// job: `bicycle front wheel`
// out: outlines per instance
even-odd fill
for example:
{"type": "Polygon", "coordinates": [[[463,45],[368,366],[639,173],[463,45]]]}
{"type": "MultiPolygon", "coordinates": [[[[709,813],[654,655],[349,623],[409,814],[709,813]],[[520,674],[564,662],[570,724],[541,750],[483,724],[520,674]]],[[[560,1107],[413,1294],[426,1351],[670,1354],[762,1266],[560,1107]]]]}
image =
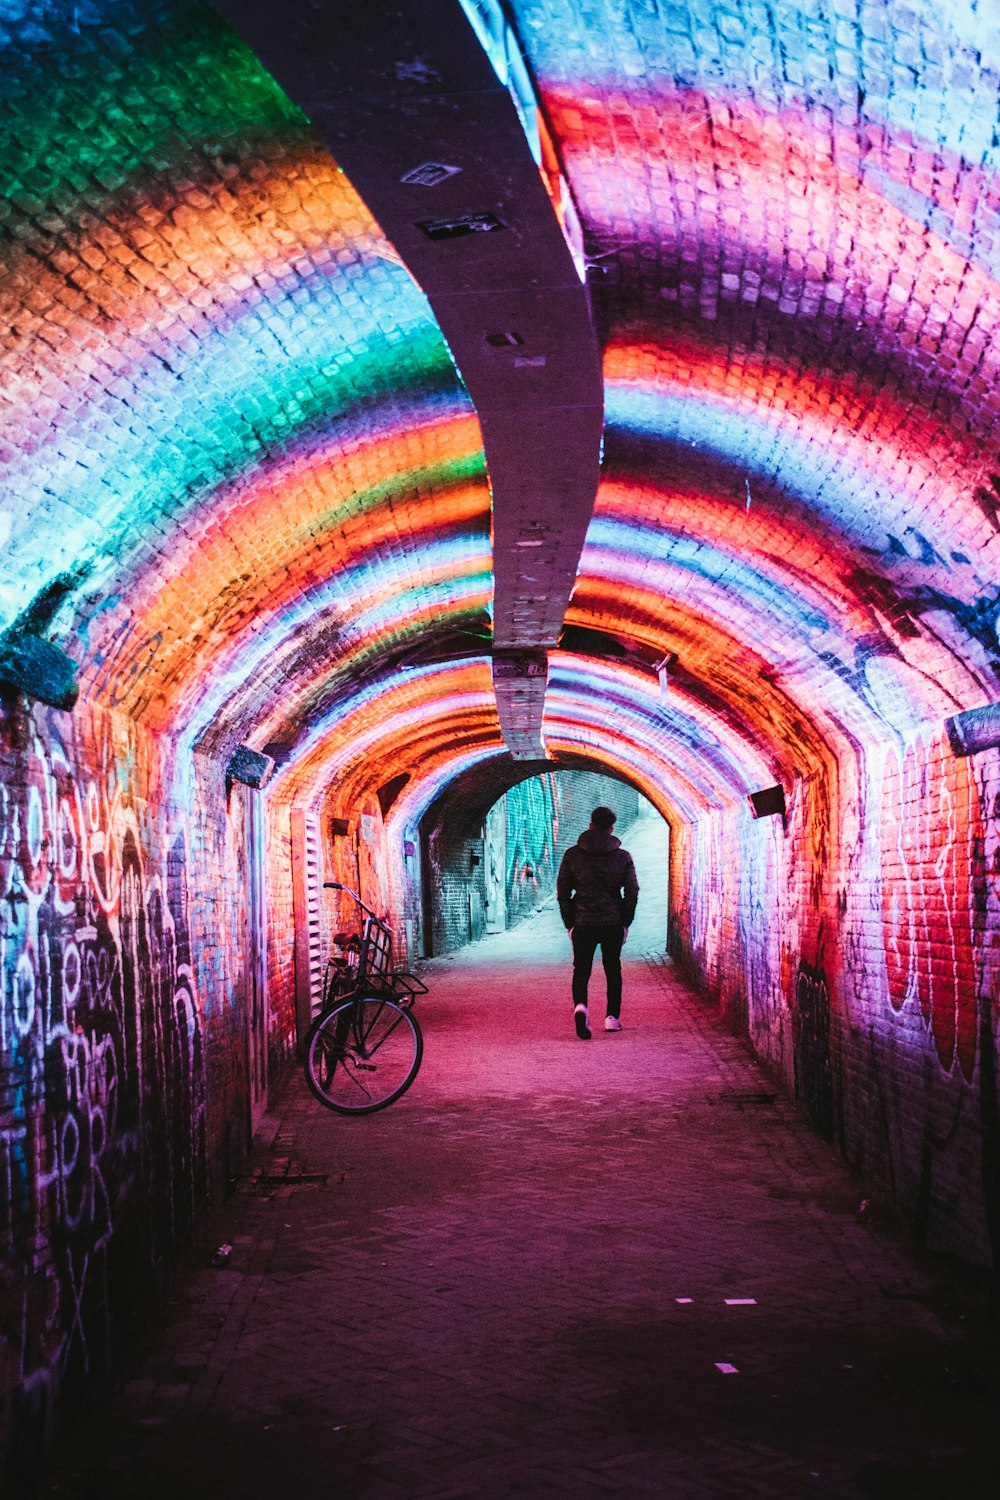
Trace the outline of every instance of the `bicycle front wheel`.
{"type": "Polygon", "coordinates": [[[373,995],[342,1001],[315,1021],[306,1039],[305,1075],[312,1092],[327,1107],[346,1114],[367,1114],[387,1106],[398,1100],[414,1080],[422,1060],[423,1042],[421,1031],[413,1015],[391,999],[373,995]]]}

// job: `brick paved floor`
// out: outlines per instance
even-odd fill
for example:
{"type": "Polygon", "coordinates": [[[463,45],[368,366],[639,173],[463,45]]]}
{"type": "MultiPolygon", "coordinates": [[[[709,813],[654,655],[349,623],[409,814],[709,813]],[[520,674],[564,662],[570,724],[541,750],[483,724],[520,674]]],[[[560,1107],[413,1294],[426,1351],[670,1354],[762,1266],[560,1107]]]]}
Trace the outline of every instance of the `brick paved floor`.
{"type": "Polygon", "coordinates": [[[930,1273],[913,1262],[878,1219],[857,1222],[858,1186],[732,1039],[664,964],[641,955],[663,945],[652,827],[637,836],[644,915],[630,938],[622,1034],[579,1043],[571,1031],[566,940],[554,912],[431,967],[432,992],[419,1006],[427,1043],[423,1071],[406,1099],[374,1118],[349,1121],[323,1111],[294,1080],[256,1164],[267,1175],[235,1197],[220,1228],[236,1247],[226,1268],[199,1267],[173,1303],[137,1375],[69,1452],[48,1493],[78,1497],[217,1497],[295,1494],[348,1497],[662,1496],[873,1496],[893,1500],[996,1495],[997,1413],[968,1333],[930,1273]],[[302,1170],[326,1175],[323,1182],[296,1181],[302,1170]]]}

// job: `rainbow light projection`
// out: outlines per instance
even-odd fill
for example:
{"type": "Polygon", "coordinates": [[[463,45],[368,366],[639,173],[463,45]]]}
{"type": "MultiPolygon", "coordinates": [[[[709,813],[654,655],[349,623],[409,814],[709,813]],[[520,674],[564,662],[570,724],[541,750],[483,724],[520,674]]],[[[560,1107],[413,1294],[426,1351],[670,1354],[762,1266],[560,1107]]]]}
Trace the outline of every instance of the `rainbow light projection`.
{"type": "Polygon", "coordinates": [[[501,743],[489,748],[477,748],[464,752],[454,751],[442,760],[433,774],[417,778],[403,791],[391,808],[387,824],[395,841],[416,837],[421,820],[438,796],[464,773],[508,754],[506,746],[501,743]]]}
{"type": "MultiPolygon", "coordinates": [[[[0,523],[12,565],[0,580],[0,623],[39,601],[68,624],[86,695],[204,749],[245,738],[293,743],[366,677],[394,667],[434,634],[489,635],[488,499],[477,424],[423,298],[303,119],[220,20],[194,3],[159,0],[110,65],[99,32],[52,9],[35,18],[46,46],[21,59],[21,116],[4,116],[13,202],[27,225],[2,288],[14,326],[33,339],[31,367],[9,371],[11,496],[0,523]],[[91,114],[60,109],[58,59],[70,57],[91,114]],[[123,87],[146,101],[138,119],[119,106],[123,87]]],[[[702,40],[705,76],[677,32],[650,59],[637,29],[607,17],[607,45],[596,48],[569,0],[557,0],[546,28],[535,0],[511,7],[593,241],[720,246],[705,267],[683,258],[660,290],[663,317],[682,319],[669,336],[610,331],[606,476],[568,619],[677,652],[692,674],[682,690],[738,737],[731,752],[745,765],[768,743],[771,767],[809,769],[832,746],[901,734],[984,698],[996,639],[994,573],[979,562],[993,533],[975,494],[985,466],[968,374],[987,386],[998,363],[996,254],[941,164],[978,151],[982,176],[991,171],[993,98],[980,82],[958,121],[944,86],[865,90],[870,150],[859,159],[854,103],[830,96],[830,116],[807,116],[800,99],[829,93],[829,68],[795,7],[741,7],[746,30],[702,40]],[[935,370],[942,392],[962,387],[968,430],[916,399],[908,351],[962,320],[962,347],[935,370]],[[803,371],[802,337],[851,316],[864,354],[888,359],[894,375],[874,391],[860,372],[826,370],[815,339],[803,371]],[[728,310],[771,320],[769,355],[717,355],[711,327],[728,310]],[[782,83],[759,49],[772,21],[801,83],[782,83]],[[615,133],[608,100],[628,96],[634,128],[615,133]],[[903,138],[918,169],[905,176],[890,147],[903,138]],[[917,187],[929,141],[937,154],[934,179],[917,187]],[[784,204],[780,268],[772,230],[774,204],[784,204]]],[[[919,18],[928,43],[948,52],[981,46],[982,23],[970,17],[919,18]]],[[[680,740],[669,794],[680,808],[688,793],[680,740]]],[[[569,726],[575,709],[554,683],[550,713],[569,726]]],[[[134,20],[135,7],[108,0],[107,17],[134,20]]]]}
{"type": "Polygon", "coordinates": [[[265,612],[251,643],[237,641],[229,658],[213,659],[211,684],[189,722],[187,734],[198,740],[211,723],[231,721],[235,696],[245,689],[251,705],[261,709],[258,675],[265,673],[272,703],[274,679],[279,676],[289,688],[294,684],[298,713],[302,713],[303,701],[316,705],[340,680],[345,685],[390,653],[395,642],[485,613],[489,602],[491,581],[489,548],[471,556],[464,538],[425,545],[419,552],[419,567],[413,557],[373,557],[355,569],[344,569],[318,587],[296,594],[286,608],[265,612]],[[307,628],[318,613],[324,621],[337,620],[335,673],[322,658],[322,645],[307,628]]]}
{"type": "MultiPolygon", "coordinates": [[[[992,579],[977,566],[989,529],[970,491],[983,463],[975,444],[918,411],[898,383],[874,395],[854,381],[804,374],[796,365],[726,367],[709,343],[671,338],[668,346],[612,340],[608,352],[609,465],[568,620],[635,637],[664,652],[709,639],[725,664],[705,697],[713,714],[737,734],[733,753],[744,768],[756,763],[740,735],[772,748],[772,766],[808,771],[826,757],[825,747],[904,733],[982,698],[995,629],[982,601],[992,579]],[[931,610],[938,628],[928,634],[914,629],[914,618],[931,610]],[[665,454],[677,455],[663,476],[650,473],[665,454]],[[694,479],[685,474],[684,449],[697,456],[694,479]]],[[[809,216],[789,223],[791,248],[811,257],[799,299],[776,312],[815,322],[843,311],[851,277],[877,287],[885,246],[859,235],[850,272],[816,261],[817,224],[836,246],[845,204],[903,245],[902,267],[915,273],[907,294],[933,293],[938,305],[969,280],[963,251],[939,214],[928,246],[924,225],[896,190],[885,216],[886,176],[858,181],[854,160],[834,171],[815,139],[809,216]]],[[[638,227],[656,239],[667,229],[643,188],[629,194],[626,218],[609,213],[596,185],[629,171],[629,156],[592,109],[584,132],[576,125],[579,78],[568,78],[561,30],[557,57],[531,24],[536,7],[519,5],[522,36],[531,36],[548,103],[578,170],[577,190],[597,231],[632,235],[638,227]]],[[[737,227],[745,259],[757,246],[766,261],[768,221],[762,209],[787,176],[786,141],[808,154],[807,122],[795,114],[784,136],[757,108],[757,151],[740,131],[741,172],[758,175],[759,190],[737,227]]],[[[576,701],[554,675],[546,725],[550,752],[602,740],[586,697],[597,690],[603,668],[579,661],[576,701]]],[[[717,128],[702,140],[706,103],[692,94],[675,94],[664,76],[656,107],[680,122],[680,163],[694,179],[732,142],[717,128]]],[[[713,798],[684,777],[684,743],[667,735],[651,787],[670,786],[671,806],[692,816],[713,798]]],[[[643,121],[634,156],[637,172],[669,174],[672,188],[684,173],[658,126],[643,121]]],[[[715,303],[768,304],[765,277],[743,266],[715,286],[715,303]]],[[[897,287],[871,320],[875,343],[894,350],[907,336],[897,287]]],[[[994,317],[998,296],[980,256],[970,285],[986,321],[994,317]]],[[[597,94],[627,85],[610,67],[586,85],[597,94]]],[[[630,743],[634,728],[615,698],[617,733],[630,743]]],[[[744,128],[757,107],[743,100],[740,123],[744,128]]],[[[657,88],[656,69],[646,70],[645,90],[657,88]]]]}
{"type": "MultiPolygon", "coordinates": [[[[575,0],[511,0],[521,37],[530,39],[531,62],[563,147],[594,142],[605,119],[597,102],[614,93],[631,104],[631,129],[621,131],[621,141],[646,160],[646,176],[629,181],[630,195],[615,195],[621,205],[660,200],[658,178],[681,153],[676,177],[690,179],[684,154],[708,153],[709,145],[697,130],[676,129],[686,110],[706,121],[706,106],[730,113],[718,121],[713,143],[725,153],[736,139],[751,159],[770,156],[781,201],[780,159],[786,133],[799,149],[804,136],[845,132],[841,152],[819,156],[823,179],[832,182],[840,162],[846,187],[868,187],[877,198],[880,216],[888,205],[920,219],[933,204],[936,234],[995,277],[1000,268],[995,240],[975,235],[997,199],[993,180],[1000,162],[996,131],[997,20],[990,6],[965,3],[914,7],[904,21],[907,56],[948,60],[948,67],[893,66],[894,16],[874,12],[836,15],[790,1],[743,0],[726,26],[701,25],[696,42],[679,6],[675,25],[636,22],[612,8],[600,11],[600,45],[595,45],[595,30],[580,25],[575,0]],[[959,195],[958,167],[971,166],[971,192],[959,195]],[[873,149],[860,150],[853,136],[860,121],[873,149]],[[567,123],[558,107],[563,103],[575,116],[567,123]],[[743,128],[754,114],[759,122],[756,132],[743,128]]],[[[570,172],[578,198],[591,186],[575,161],[570,172]]],[[[587,224],[601,221],[587,198],[587,224]]],[[[870,226],[873,234],[885,226],[881,218],[870,226]]]]}
{"type": "MultiPolygon", "coordinates": [[[[913,610],[934,604],[954,620],[974,619],[980,605],[974,569],[963,568],[966,598],[955,598],[956,571],[938,552],[928,560],[903,555],[891,582],[858,565],[869,543],[879,489],[874,479],[867,487],[862,442],[838,496],[835,477],[824,485],[826,514],[817,516],[807,497],[820,482],[823,430],[802,436],[792,417],[769,424],[731,402],[697,398],[691,381],[674,395],[650,385],[609,383],[609,451],[616,473],[602,488],[568,619],[573,623],[641,634],[653,645],[691,657],[693,620],[731,638],[733,651],[747,644],[775,668],[786,692],[809,708],[816,724],[864,740],[946,715],[982,692],[990,642],[982,620],[977,638],[961,652],[956,628],[923,636],[914,626],[901,578],[919,573],[922,581],[912,587],[913,610]],[[625,479],[636,438],[662,444],[660,472],[640,455],[635,476],[625,479]],[[864,526],[855,539],[848,532],[854,517],[864,526]],[[698,453],[693,464],[684,454],[685,445],[698,453]],[[790,487],[795,473],[801,475],[798,493],[790,487]]],[[[975,556],[976,517],[967,515],[966,536],[951,534],[951,551],[975,556]]],[[[612,351],[608,366],[627,361],[628,351],[612,351]]]]}
{"type": "MultiPolygon", "coordinates": [[[[0,459],[0,628],[60,645],[76,662],[82,697],[72,714],[0,699],[0,1009],[5,1025],[3,1128],[15,1269],[0,1406],[24,1415],[23,1453],[40,1450],[61,1380],[136,1325],[113,1266],[132,1245],[158,1283],[230,1156],[223,1122],[252,1116],[245,1057],[291,1059],[302,1014],[291,929],[301,916],[291,829],[321,831],[324,866],[376,893],[403,938],[421,929],[418,826],[429,811],[446,827],[448,787],[481,800],[511,776],[491,680],[491,506],[478,421],[426,300],[309,124],[205,0],[0,0],[0,459]],[[225,780],[237,744],[269,754],[277,768],[261,799],[225,780]],[[88,1212],[67,1211],[68,1177],[88,1212]]],[[[576,211],[604,356],[607,418],[601,488],[549,682],[542,734],[553,762],[607,768],[635,783],[671,821],[671,953],[737,1021],[813,1122],[883,1183],[940,1249],[997,1265],[1000,1211],[981,1145],[997,1137],[991,1051],[1000,1032],[1000,751],[954,755],[944,720],[1000,699],[1000,26],[996,0],[733,0],[724,7],[687,0],[507,0],[488,9],[515,32],[555,150],[537,137],[557,212],[576,211]],[[752,819],[746,795],[780,781],[787,816],[752,819]]]]}
{"type": "Polygon", "coordinates": [[[287,734],[351,689],[353,676],[448,630],[488,638],[490,601],[489,500],[478,424],[427,304],[342,174],[314,141],[307,123],[211,9],[185,1],[135,6],[107,0],[108,29],[55,7],[33,19],[35,54],[19,58],[21,110],[2,114],[14,223],[23,222],[0,294],[30,356],[19,366],[17,343],[7,353],[4,383],[9,500],[0,509],[7,565],[0,580],[0,627],[19,616],[65,629],[85,696],[190,745],[234,742],[276,711],[287,734]],[[72,101],[58,93],[59,59],[72,60],[72,101]],[[124,92],[144,101],[138,115],[118,103],[124,92]]]}
{"type": "Polygon", "coordinates": [[[488,657],[398,672],[388,686],[379,682],[359,691],[313,725],[301,743],[294,761],[276,776],[270,794],[277,804],[316,806],[335,784],[337,801],[350,809],[366,791],[392,778],[401,768],[409,770],[422,798],[431,799],[455,773],[454,764],[503,752],[488,657]]]}
{"type": "Polygon", "coordinates": [[[586,660],[561,652],[551,654],[544,732],[547,746],[592,755],[624,772],[661,806],[666,798],[671,815],[691,822],[708,810],[741,802],[750,790],[773,779],[773,768],[764,752],[754,750],[722,720],[706,711],[704,706],[672,690],[663,704],[656,677],[620,664],[586,660]]]}
{"type": "Polygon", "coordinates": [[[996,505],[989,480],[1000,340],[1000,247],[989,223],[996,201],[996,35],[982,8],[922,7],[911,17],[931,55],[968,60],[955,75],[893,74],[892,90],[860,13],[834,33],[798,6],[743,4],[730,25],[699,28],[696,48],[682,23],[602,10],[600,47],[570,0],[518,0],[514,7],[605,282],[594,280],[609,323],[607,475],[569,619],[687,651],[707,624],[751,645],[799,709],[831,745],[913,734],[917,725],[994,697],[998,610],[996,505]],[[843,90],[834,50],[853,46],[859,89],[843,90]]]}
{"type": "MultiPolygon", "coordinates": [[[[485,660],[400,671],[388,687],[380,683],[358,693],[317,722],[303,740],[293,762],[276,776],[271,795],[277,802],[316,807],[335,786],[335,807],[349,810],[368,789],[407,769],[412,783],[392,808],[393,825],[410,833],[428,806],[461,771],[503,753],[489,685],[489,662],[485,660]]],[[[673,688],[665,706],[656,677],[618,664],[583,659],[562,652],[551,655],[545,731],[548,749],[606,764],[630,778],[671,816],[693,821],[710,809],[741,804],[749,791],[774,779],[774,768],[763,749],[755,750],[720,717],[673,688]]]]}

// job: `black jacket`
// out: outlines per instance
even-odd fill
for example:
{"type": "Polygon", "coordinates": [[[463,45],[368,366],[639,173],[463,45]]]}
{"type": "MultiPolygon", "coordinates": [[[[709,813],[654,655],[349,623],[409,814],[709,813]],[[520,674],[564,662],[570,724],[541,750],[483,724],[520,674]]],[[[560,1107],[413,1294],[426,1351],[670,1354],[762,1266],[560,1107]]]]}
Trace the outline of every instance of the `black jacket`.
{"type": "Polygon", "coordinates": [[[557,896],[562,919],[567,929],[579,925],[632,925],[639,888],[632,858],[621,846],[619,839],[609,833],[589,828],[580,835],[578,842],[564,853],[557,879],[557,896]]]}

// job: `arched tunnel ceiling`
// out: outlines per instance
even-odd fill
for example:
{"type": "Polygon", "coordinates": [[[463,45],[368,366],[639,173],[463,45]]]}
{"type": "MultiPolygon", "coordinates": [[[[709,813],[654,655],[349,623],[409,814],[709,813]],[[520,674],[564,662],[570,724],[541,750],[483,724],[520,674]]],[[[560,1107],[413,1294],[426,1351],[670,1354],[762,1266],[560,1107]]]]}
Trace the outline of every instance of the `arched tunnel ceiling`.
{"type": "MultiPolygon", "coordinates": [[[[1000,13],[989,3],[736,3],[710,12],[680,0],[512,0],[505,8],[582,225],[589,294],[603,355],[605,430],[600,486],[539,714],[553,760],[599,759],[681,818],[731,804],[765,781],[805,776],[831,756],[998,699],[1000,187],[1000,13]]],[[[6,483],[0,506],[0,646],[41,635],[71,657],[83,698],[223,757],[241,740],[277,755],[279,796],[321,798],[332,781],[367,791],[410,772],[401,803],[424,807],[450,777],[506,754],[490,669],[496,532],[479,420],[432,308],[340,163],[226,20],[197,0],[90,0],[86,5],[0,6],[3,61],[3,436],[6,483]]],[[[545,589],[512,546],[517,587],[545,589]]],[[[410,87],[420,88],[420,57],[400,57],[410,87]]],[[[398,107],[398,77],[386,84],[385,108],[398,107]]],[[[551,449],[572,440],[553,423],[551,449]]]]}

